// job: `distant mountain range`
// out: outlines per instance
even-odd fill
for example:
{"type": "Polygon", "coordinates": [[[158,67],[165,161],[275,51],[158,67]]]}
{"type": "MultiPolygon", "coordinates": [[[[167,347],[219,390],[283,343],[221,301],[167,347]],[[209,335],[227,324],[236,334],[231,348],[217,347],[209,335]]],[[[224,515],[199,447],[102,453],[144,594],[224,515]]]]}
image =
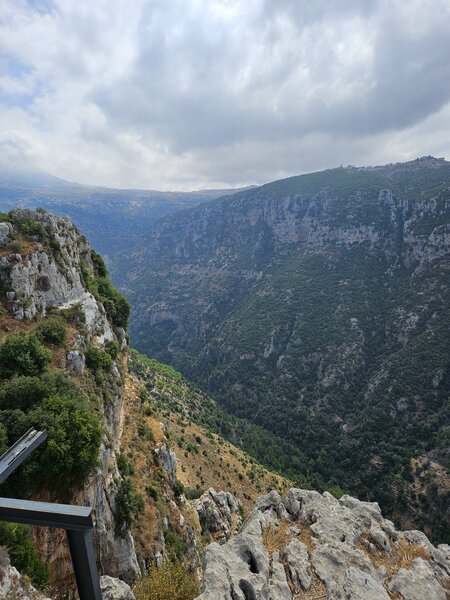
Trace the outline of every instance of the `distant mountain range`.
{"type": "Polygon", "coordinates": [[[68,182],[49,175],[38,173],[13,173],[0,171],[0,210],[5,211],[18,207],[43,208],[49,212],[69,217],[87,237],[95,248],[110,260],[113,255],[138,243],[139,236],[148,231],[151,225],[158,219],[180,209],[190,207],[213,199],[240,191],[233,189],[202,190],[194,192],[164,192],[151,190],[117,189],[88,186],[68,182]]]}
{"type": "Polygon", "coordinates": [[[282,180],[169,215],[154,224],[141,244],[123,256],[118,277],[133,306],[132,341],[140,350],[172,365],[212,394],[225,409],[285,438],[297,450],[290,466],[304,482],[341,486],[365,498],[379,500],[390,514],[424,528],[440,539],[448,532],[450,420],[449,390],[450,324],[450,162],[426,156],[408,163],[369,168],[340,168],[282,180]]]}

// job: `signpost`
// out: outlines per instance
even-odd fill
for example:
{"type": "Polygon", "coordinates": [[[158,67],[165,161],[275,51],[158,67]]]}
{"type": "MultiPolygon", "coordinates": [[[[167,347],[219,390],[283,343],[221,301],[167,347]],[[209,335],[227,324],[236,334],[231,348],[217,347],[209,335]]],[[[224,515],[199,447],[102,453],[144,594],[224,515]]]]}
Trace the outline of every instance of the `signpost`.
{"type": "MultiPolygon", "coordinates": [[[[92,508],[69,505],[4,498],[0,498],[0,521],[6,521],[34,525],[61,528],[66,530],[80,600],[102,600],[102,597],[93,544],[93,529],[92,508]]],[[[47,439],[47,432],[31,429],[0,457],[0,483],[4,482],[7,478],[31,453],[36,448],[47,439]]]]}

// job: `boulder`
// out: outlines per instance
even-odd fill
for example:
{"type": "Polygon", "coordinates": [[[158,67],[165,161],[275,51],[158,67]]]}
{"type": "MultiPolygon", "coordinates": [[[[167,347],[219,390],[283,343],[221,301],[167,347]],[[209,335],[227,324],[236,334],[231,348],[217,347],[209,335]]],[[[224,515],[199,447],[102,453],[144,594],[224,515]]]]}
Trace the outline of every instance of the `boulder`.
{"type": "Polygon", "coordinates": [[[103,599],[104,600],[135,600],[135,597],[129,585],[119,579],[108,576],[101,576],[100,579],[100,583],[103,599]]]}

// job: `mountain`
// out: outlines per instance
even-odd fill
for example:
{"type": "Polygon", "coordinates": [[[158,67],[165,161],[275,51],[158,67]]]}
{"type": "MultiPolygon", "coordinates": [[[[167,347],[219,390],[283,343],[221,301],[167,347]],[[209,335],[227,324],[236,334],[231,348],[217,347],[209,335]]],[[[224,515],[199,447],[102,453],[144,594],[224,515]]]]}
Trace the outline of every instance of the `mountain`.
{"type": "Polygon", "coordinates": [[[298,452],[291,467],[305,484],[313,478],[314,485],[339,486],[364,498],[380,500],[383,510],[404,524],[424,527],[437,541],[449,533],[449,359],[450,353],[449,250],[450,162],[425,156],[407,163],[368,168],[339,168],[278,181],[170,215],[154,224],[141,244],[123,258],[127,271],[122,270],[123,289],[133,305],[131,336],[136,348],[172,365],[212,395],[225,410],[285,439],[298,452]]]}
{"type": "MultiPolygon", "coordinates": [[[[184,594],[187,585],[195,597],[198,587],[194,571],[199,568],[201,550],[212,540],[226,541],[240,527],[245,512],[262,492],[273,489],[285,492],[291,482],[259,465],[256,460],[226,440],[219,431],[258,430],[225,415],[215,403],[173,369],[128,349],[126,330],[130,307],[125,299],[112,287],[104,262],[68,219],[48,214],[43,210],[18,209],[0,216],[0,454],[31,427],[48,430],[48,441],[28,458],[3,486],[1,495],[92,506],[95,516],[94,543],[104,598],[134,598],[128,585],[139,579],[144,586],[157,585],[157,574],[142,578],[149,566],[166,560],[170,577],[182,577],[184,594]]],[[[45,600],[30,581],[54,600],[73,596],[73,573],[65,531],[0,523],[0,597],[45,600]]],[[[149,600],[156,595],[144,593],[138,599],[149,600]]]]}
{"type": "Polygon", "coordinates": [[[88,238],[91,244],[111,262],[112,258],[117,253],[137,243],[140,235],[144,234],[157,219],[172,212],[232,193],[240,190],[202,190],[195,192],[162,192],[149,190],[113,189],[76,184],[48,175],[37,173],[9,173],[0,171],[0,211],[6,212],[15,208],[42,208],[57,215],[68,216],[88,238]]]}

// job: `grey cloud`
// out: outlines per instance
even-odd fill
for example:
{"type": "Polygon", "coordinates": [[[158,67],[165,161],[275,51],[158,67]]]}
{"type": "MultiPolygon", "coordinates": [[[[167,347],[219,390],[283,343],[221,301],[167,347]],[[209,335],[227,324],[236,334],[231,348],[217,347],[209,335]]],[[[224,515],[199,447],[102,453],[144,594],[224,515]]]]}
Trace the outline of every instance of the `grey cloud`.
{"type": "Polygon", "coordinates": [[[431,116],[446,113],[450,100],[450,7],[447,1],[355,0],[257,0],[149,1],[110,0],[107,12],[99,4],[76,0],[54,5],[52,10],[32,16],[23,8],[23,19],[13,17],[17,10],[13,0],[5,0],[9,7],[10,31],[0,24],[0,47],[32,69],[37,91],[35,99],[10,126],[11,112],[5,112],[4,123],[34,147],[44,148],[48,170],[67,177],[96,183],[168,187],[260,182],[271,178],[348,162],[400,159],[413,153],[433,153],[433,141],[441,151],[443,142],[437,130],[441,121],[431,116]],[[428,122],[427,148],[422,148],[418,125],[428,122]],[[25,40],[49,40],[27,51],[25,40]]]}

